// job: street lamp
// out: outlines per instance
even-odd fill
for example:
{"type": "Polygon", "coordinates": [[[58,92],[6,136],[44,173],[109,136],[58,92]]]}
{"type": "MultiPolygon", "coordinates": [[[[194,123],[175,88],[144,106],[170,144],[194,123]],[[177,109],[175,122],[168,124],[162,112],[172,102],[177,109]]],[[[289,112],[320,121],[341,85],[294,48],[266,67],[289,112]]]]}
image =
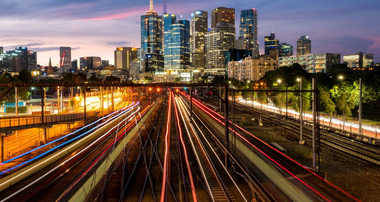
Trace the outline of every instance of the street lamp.
{"type": "MultiPolygon", "coordinates": [[[[359,78],[359,107],[358,111],[359,125],[359,135],[363,134],[362,133],[362,78],[359,78]]],[[[345,79],[344,78],[344,76],[340,75],[338,78],[341,80],[345,79]]],[[[355,79],[349,78],[353,80],[355,79]]]]}

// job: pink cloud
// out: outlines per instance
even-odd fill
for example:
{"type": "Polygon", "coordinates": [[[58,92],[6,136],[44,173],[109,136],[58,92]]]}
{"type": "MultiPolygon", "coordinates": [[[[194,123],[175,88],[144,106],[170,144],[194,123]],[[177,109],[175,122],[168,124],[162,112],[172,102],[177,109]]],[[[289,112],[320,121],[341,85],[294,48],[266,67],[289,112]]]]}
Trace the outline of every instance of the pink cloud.
{"type": "Polygon", "coordinates": [[[120,13],[116,14],[108,15],[100,17],[91,18],[79,19],[82,21],[98,21],[109,20],[122,19],[127,18],[132,16],[141,15],[145,13],[147,9],[140,7],[142,8],[135,9],[120,13]]]}

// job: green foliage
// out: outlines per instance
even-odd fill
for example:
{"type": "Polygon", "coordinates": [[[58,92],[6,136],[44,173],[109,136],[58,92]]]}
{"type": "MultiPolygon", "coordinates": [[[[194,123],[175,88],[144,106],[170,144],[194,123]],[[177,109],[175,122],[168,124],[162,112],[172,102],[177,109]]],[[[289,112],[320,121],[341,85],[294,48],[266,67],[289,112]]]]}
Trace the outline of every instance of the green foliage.
{"type": "Polygon", "coordinates": [[[323,108],[323,111],[327,112],[325,113],[333,114],[336,110],[335,111],[336,106],[331,97],[329,92],[324,90],[321,90],[320,93],[320,101],[323,108]]]}
{"type": "Polygon", "coordinates": [[[89,83],[100,83],[100,79],[98,78],[97,77],[95,74],[92,74],[90,78],[88,80],[89,83]]]}
{"type": "MultiPolygon", "coordinates": [[[[27,111],[27,107],[25,106],[21,106],[23,107],[18,107],[18,113],[26,113],[27,111]]],[[[16,108],[14,107],[9,107],[6,109],[6,113],[14,113],[16,112],[16,108]]]]}
{"type": "Polygon", "coordinates": [[[225,80],[224,76],[215,76],[212,81],[212,83],[224,83],[225,81],[225,80]]]}

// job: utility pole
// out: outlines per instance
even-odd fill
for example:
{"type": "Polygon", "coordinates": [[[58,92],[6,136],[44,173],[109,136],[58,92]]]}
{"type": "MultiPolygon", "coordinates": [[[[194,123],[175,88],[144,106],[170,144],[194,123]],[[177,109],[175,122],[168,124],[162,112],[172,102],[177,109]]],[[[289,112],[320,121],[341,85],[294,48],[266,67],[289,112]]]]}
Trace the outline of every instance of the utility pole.
{"type": "Polygon", "coordinates": [[[57,90],[57,102],[58,100],[57,104],[58,110],[58,114],[60,114],[60,88],[58,85],[57,90]]]}
{"type": "Polygon", "coordinates": [[[285,83],[286,87],[286,118],[288,118],[288,91],[287,93],[288,89],[288,85],[289,84],[285,83]]]}
{"type": "Polygon", "coordinates": [[[313,167],[315,173],[317,171],[316,160],[316,146],[317,124],[316,116],[317,106],[317,100],[316,98],[317,94],[315,84],[315,78],[312,78],[312,88],[313,92],[312,97],[312,108],[313,112],[312,113],[313,119],[313,123],[312,140],[312,145],[313,163],[313,167]]]}
{"type": "Polygon", "coordinates": [[[86,105],[86,90],[87,86],[85,83],[84,92],[84,125],[87,125],[87,120],[86,105]]]}
{"type": "Polygon", "coordinates": [[[112,108],[112,113],[114,110],[114,86],[112,86],[111,89],[111,96],[112,102],[111,100],[112,108]]]}
{"type": "Polygon", "coordinates": [[[18,91],[16,86],[15,88],[15,109],[16,117],[18,117],[18,91]]]}
{"type": "Polygon", "coordinates": [[[44,100],[45,92],[45,88],[41,87],[40,90],[41,88],[41,122],[43,125],[44,121],[44,104],[45,106],[44,100]]]}
{"type": "Polygon", "coordinates": [[[103,87],[100,87],[100,102],[101,112],[101,116],[104,117],[104,113],[103,110],[104,112],[104,108],[103,93],[103,87]]]}
{"type": "Polygon", "coordinates": [[[192,109],[192,88],[191,86],[189,90],[190,96],[190,123],[192,123],[192,118],[193,114],[192,109]]]}
{"type": "Polygon", "coordinates": [[[225,88],[225,94],[224,96],[225,106],[224,110],[225,112],[224,116],[225,114],[225,168],[228,169],[229,169],[229,158],[228,154],[229,148],[229,127],[228,112],[229,108],[228,107],[229,102],[228,97],[229,90],[228,88],[228,84],[226,81],[225,88]]]}
{"type": "Polygon", "coordinates": [[[302,145],[304,144],[303,137],[303,96],[302,89],[303,91],[302,82],[302,78],[300,78],[300,116],[299,114],[300,122],[300,137],[299,144],[302,145]]]}
{"type": "Polygon", "coordinates": [[[362,133],[362,78],[359,78],[359,114],[358,112],[359,120],[359,135],[363,134],[362,133]]]}

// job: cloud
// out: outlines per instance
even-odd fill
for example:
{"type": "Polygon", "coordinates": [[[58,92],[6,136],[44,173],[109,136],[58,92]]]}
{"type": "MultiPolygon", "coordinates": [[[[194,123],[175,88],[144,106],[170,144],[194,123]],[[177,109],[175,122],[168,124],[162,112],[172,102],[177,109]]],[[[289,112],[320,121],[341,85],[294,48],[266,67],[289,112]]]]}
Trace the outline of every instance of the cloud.
{"type": "Polygon", "coordinates": [[[131,42],[129,41],[114,41],[112,42],[108,42],[107,45],[116,46],[117,47],[121,47],[131,44],[131,42]]]}

